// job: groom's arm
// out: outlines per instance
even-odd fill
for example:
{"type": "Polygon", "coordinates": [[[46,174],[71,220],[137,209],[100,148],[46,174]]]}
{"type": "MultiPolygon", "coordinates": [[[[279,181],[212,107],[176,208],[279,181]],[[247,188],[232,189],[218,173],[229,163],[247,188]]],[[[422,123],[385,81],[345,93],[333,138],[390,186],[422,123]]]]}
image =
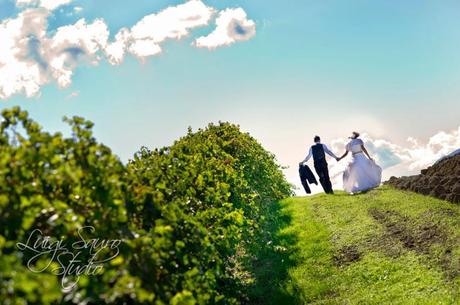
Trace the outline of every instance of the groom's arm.
{"type": "Polygon", "coordinates": [[[337,160],[338,158],[335,154],[330,151],[328,147],[324,144],[323,143],[323,148],[325,152],[326,153],[332,157],[337,160]]]}
{"type": "Polygon", "coordinates": [[[304,164],[306,162],[311,158],[312,154],[312,150],[310,147],[309,152],[305,159],[300,162],[300,164],[304,164]]]}

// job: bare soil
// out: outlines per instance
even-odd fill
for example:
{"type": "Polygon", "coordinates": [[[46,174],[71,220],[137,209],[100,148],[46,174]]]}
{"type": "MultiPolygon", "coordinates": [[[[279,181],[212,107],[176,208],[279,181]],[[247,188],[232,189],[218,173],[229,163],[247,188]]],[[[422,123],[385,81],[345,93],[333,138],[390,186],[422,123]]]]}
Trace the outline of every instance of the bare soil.
{"type": "Polygon", "coordinates": [[[453,157],[445,159],[421,171],[419,175],[399,177],[392,177],[384,183],[399,189],[413,191],[421,194],[430,196],[456,203],[460,203],[460,155],[458,155],[453,157]]]}

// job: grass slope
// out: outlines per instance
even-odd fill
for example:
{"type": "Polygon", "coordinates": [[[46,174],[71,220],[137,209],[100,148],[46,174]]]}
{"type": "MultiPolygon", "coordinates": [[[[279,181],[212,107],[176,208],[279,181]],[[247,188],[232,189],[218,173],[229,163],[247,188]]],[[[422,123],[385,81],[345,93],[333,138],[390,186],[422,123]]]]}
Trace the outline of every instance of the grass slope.
{"type": "Polygon", "coordinates": [[[342,193],[327,196],[323,194],[309,197],[297,197],[284,200],[279,205],[279,216],[273,223],[273,251],[260,254],[255,267],[256,285],[252,292],[255,303],[262,304],[454,304],[460,304],[460,206],[414,193],[399,191],[385,186],[367,193],[352,196],[342,193]]]}

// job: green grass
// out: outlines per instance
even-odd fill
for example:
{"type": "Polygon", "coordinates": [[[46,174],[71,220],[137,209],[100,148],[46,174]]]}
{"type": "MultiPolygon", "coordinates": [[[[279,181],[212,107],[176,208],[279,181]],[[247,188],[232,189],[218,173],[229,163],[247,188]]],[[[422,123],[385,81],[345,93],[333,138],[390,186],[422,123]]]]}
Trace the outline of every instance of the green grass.
{"type": "Polygon", "coordinates": [[[367,193],[352,196],[344,193],[288,198],[278,205],[278,213],[272,224],[273,244],[272,251],[265,250],[257,255],[257,262],[254,266],[255,274],[255,284],[251,292],[254,304],[412,304],[460,304],[460,206],[410,192],[403,192],[387,187],[382,187],[367,193]]]}

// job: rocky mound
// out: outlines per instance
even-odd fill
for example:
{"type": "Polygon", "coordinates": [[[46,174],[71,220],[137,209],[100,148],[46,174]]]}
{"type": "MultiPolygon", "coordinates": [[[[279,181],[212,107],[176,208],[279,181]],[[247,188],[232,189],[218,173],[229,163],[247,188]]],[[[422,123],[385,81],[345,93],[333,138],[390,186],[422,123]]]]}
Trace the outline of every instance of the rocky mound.
{"type": "Polygon", "coordinates": [[[460,155],[455,155],[455,156],[444,159],[421,171],[421,174],[417,175],[397,178],[398,177],[392,177],[384,183],[390,185],[402,190],[408,190],[423,194],[428,195],[460,204],[460,155]]]}

